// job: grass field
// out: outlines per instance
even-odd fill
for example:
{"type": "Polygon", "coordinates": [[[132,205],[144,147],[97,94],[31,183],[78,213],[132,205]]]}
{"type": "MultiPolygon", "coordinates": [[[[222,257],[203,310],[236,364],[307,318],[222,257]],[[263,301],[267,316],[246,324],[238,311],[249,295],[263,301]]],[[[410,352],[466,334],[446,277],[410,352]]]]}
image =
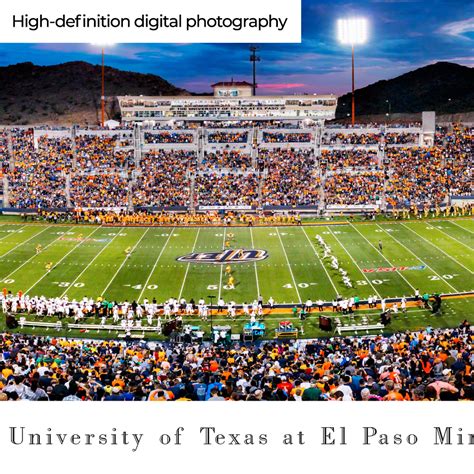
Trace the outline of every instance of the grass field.
{"type": "MultiPolygon", "coordinates": [[[[266,301],[271,295],[278,303],[298,303],[309,298],[330,301],[337,295],[348,296],[358,295],[362,299],[373,293],[386,298],[413,294],[416,287],[427,292],[456,293],[473,290],[474,252],[474,219],[447,219],[433,221],[385,222],[294,227],[217,228],[173,228],[113,227],[34,224],[0,224],[0,284],[14,293],[20,290],[30,295],[63,296],[79,299],[85,296],[96,297],[101,295],[109,300],[130,301],[156,298],[160,303],[170,297],[198,298],[212,295],[239,303],[253,301],[260,293],[266,301]],[[234,235],[231,248],[260,249],[268,251],[268,258],[260,262],[235,264],[231,266],[237,283],[234,290],[228,288],[222,265],[177,262],[176,258],[194,252],[218,252],[222,249],[230,231],[234,235]],[[322,262],[320,249],[315,237],[318,233],[324,238],[355,285],[353,289],[346,289],[338,273],[322,262]],[[418,267],[397,271],[376,271],[382,267],[418,267]],[[48,262],[53,262],[53,270],[48,273],[45,267],[48,262]],[[127,258],[124,250],[130,247],[133,253],[127,258]],[[384,246],[382,252],[377,248],[380,240],[384,246]],[[36,248],[39,243],[43,250],[37,255],[36,248]],[[376,269],[366,274],[363,269],[376,269]]],[[[450,309],[439,325],[454,325],[464,318],[473,319],[474,300],[463,298],[446,304],[450,309]]],[[[412,314],[418,326],[424,323],[412,314]]]]}

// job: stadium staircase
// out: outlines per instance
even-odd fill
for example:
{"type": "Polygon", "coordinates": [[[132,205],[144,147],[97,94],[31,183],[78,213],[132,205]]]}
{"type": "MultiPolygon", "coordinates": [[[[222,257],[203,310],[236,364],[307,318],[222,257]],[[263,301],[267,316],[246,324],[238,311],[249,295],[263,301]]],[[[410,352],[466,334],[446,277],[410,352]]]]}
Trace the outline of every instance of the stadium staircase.
{"type": "Polygon", "coordinates": [[[11,129],[8,130],[7,139],[7,144],[9,156],[9,167],[10,171],[13,171],[14,169],[13,148],[11,129]]]}
{"type": "Polygon", "coordinates": [[[69,173],[65,175],[66,180],[65,181],[65,194],[67,207],[71,207],[71,197],[70,186],[71,176],[69,173]]]}
{"type": "Polygon", "coordinates": [[[3,207],[9,207],[9,195],[8,180],[7,176],[3,176],[2,180],[2,184],[3,184],[1,192],[2,192],[2,196],[1,198],[3,207]]]}
{"type": "Polygon", "coordinates": [[[258,149],[258,129],[254,128],[252,130],[252,141],[251,150],[252,166],[256,171],[257,167],[258,149]]]}
{"type": "Polygon", "coordinates": [[[188,172],[190,176],[190,206],[190,210],[193,214],[195,211],[195,202],[196,204],[195,195],[195,173],[192,173],[188,171],[188,172]]]}
{"type": "Polygon", "coordinates": [[[140,164],[142,156],[142,143],[144,143],[144,135],[139,124],[135,124],[133,131],[133,147],[134,153],[135,169],[140,170],[140,164]]]}
{"type": "Polygon", "coordinates": [[[72,169],[76,171],[77,165],[77,157],[76,136],[76,126],[71,127],[71,143],[72,159],[72,169]]]}
{"type": "Polygon", "coordinates": [[[199,126],[198,131],[198,141],[197,145],[198,145],[197,157],[197,161],[201,164],[204,158],[205,138],[205,133],[203,128],[199,126]]]}
{"type": "Polygon", "coordinates": [[[259,178],[258,195],[258,206],[261,210],[263,207],[263,184],[266,178],[267,174],[267,170],[266,169],[260,174],[259,178]]]}

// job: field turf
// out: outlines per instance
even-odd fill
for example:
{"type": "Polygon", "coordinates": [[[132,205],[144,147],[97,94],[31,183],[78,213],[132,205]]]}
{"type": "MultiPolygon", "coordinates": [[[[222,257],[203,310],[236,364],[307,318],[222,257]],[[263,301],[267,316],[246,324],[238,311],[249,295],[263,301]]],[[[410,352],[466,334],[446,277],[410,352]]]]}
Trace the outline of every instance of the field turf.
{"type": "MultiPolygon", "coordinates": [[[[156,298],[159,303],[170,297],[199,298],[211,295],[239,303],[250,302],[262,294],[265,301],[271,296],[279,303],[298,303],[310,299],[332,300],[336,295],[365,297],[375,294],[381,297],[410,296],[418,288],[422,292],[458,293],[473,290],[474,252],[474,219],[446,219],[433,221],[380,222],[294,227],[217,228],[115,227],[77,225],[15,224],[4,223],[0,225],[0,284],[15,293],[21,290],[26,294],[50,297],[67,295],[70,299],[104,296],[107,300],[130,301],[156,298]],[[232,269],[236,282],[235,289],[229,289],[223,265],[178,262],[176,258],[194,252],[220,252],[229,238],[229,233],[233,234],[231,248],[260,249],[268,251],[268,259],[254,263],[233,264],[232,269]],[[322,261],[322,252],[315,238],[318,233],[323,237],[356,287],[347,290],[339,274],[322,261]],[[48,273],[45,265],[51,261],[53,269],[48,273]],[[408,269],[392,271],[394,267],[413,267],[408,269]],[[128,247],[133,251],[128,258],[125,251],[128,247]],[[379,240],[384,248],[379,251],[379,240]],[[43,249],[36,253],[38,245],[43,249]]],[[[438,325],[457,325],[462,318],[473,320],[474,299],[461,298],[445,303],[447,310],[438,325]]],[[[399,326],[409,328],[414,320],[419,328],[427,314],[417,309],[412,311],[413,318],[399,326]]],[[[308,336],[318,333],[315,325],[308,336]]]]}

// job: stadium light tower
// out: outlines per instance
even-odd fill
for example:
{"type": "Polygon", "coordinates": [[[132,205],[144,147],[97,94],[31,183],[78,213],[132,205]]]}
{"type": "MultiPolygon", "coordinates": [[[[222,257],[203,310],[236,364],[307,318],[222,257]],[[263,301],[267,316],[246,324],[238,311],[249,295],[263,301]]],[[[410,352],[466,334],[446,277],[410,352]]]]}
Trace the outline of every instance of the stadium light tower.
{"type": "Polygon", "coordinates": [[[367,41],[368,33],[368,22],[366,18],[357,17],[353,18],[338,19],[337,28],[338,38],[341,43],[351,45],[352,49],[352,124],[354,127],[355,121],[355,62],[354,55],[355,45],[363,44],[367,41]]]}
{"type": "Polygon", "coordinates": [[[104,127],[105,123],[105,46],[110,46],[114,43],[91,43],[94,45],[101,47],[101,54],[102,58],[101,63],[101,126],[104,127]]]}
{"type": "Polygon", "coordinates": [[[251,54],[250,57],[250,61],[252,64],[253,81],[252,86],[252,93],[254,97],[256,94],[257,83],[256,82],[256,63],[260,61],[260,57],[256,54],[259,49],[257,46],[250,46],[249,50],[250,50],[251,54]]]}

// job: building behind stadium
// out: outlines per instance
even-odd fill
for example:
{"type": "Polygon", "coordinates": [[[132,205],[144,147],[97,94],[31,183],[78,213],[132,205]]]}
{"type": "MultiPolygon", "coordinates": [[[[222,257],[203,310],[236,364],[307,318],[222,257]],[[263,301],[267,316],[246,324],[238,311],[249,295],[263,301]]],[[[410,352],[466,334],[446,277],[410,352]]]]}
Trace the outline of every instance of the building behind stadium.
{"type": "Polygon", "coordinates": [[[123,122],[158,122],[166,120],[186,120],[203,121],[211,119],[223,120],[286,120],[290,119],[303,120],[334,120],[337,103],[337,97],[331,94],[326,95],[314,94],[256,96],[252,95],[252,86],[249,82],[233,80],[229,82],[219,82],[212,85],[214,95],[187,96],[119,96],[118,101],[123,122]]]}

